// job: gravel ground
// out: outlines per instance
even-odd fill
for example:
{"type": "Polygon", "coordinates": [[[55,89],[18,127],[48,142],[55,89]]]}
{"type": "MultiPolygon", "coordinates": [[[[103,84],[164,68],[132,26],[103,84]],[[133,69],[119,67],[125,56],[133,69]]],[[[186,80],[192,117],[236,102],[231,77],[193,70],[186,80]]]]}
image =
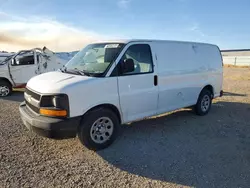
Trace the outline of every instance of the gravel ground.
{"type": "Polygon", "coordinates": [[[242,68],[225,68],[224,83],[225,96],[215,101],[210,113],[204,117],[198,117],[189,110],[182,110],[158,117],[124,126],[121,136],[111,147],[96,153],[88,150],[80,144],[77,138],[65,140],[52,140],[40,137],[28,131],[21,122],[18,110],[18,105],[23,99],[23,93],[15,92],[13,96],[0,100],[0,187],[109,187],[217,187],[249,187],[250,183],[250,69],[242,68]]]}

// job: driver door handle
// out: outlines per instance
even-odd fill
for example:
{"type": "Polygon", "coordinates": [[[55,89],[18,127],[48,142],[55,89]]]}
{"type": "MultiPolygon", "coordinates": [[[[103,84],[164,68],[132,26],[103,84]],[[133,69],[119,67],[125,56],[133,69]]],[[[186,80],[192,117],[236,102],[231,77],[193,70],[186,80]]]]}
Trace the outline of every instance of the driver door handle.
{"type": "Polygon", "coordinates": [[[157,86],[158,84],[158,76],[156,75],[154,75],[154,86],[157,86]]]}

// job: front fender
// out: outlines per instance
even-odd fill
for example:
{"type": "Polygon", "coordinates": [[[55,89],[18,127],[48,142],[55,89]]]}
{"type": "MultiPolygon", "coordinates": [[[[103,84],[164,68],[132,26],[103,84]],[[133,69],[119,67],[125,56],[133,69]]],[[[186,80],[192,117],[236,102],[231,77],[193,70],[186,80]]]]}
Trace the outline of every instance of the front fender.
{"type": "Polygon", "coordinates": [[[109,101],[106,101],[108,102],[97,103],[90,105],[82,111],[82,114],[85,115],[85,114],[93,109],[97,108],[98,107],[104,107],[108,108],[113,107],[111,108],[116,108],[116,109],[118,112],[122,123],[123,121],[123,117],[119,104],[116,104],[109,101]]]}

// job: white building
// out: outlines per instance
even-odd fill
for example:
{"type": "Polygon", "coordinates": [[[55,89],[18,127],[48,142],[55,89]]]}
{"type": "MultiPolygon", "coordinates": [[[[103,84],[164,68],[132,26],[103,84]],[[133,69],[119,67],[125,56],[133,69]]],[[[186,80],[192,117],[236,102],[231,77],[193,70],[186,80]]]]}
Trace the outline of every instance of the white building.
{"type": "Polygon", "coordinates": [[[250,49],[238,49],[236,50],[221,50],[222,55],[223,59],[223,63],[226,64],[240,66],[250,66],[250,49]]]}

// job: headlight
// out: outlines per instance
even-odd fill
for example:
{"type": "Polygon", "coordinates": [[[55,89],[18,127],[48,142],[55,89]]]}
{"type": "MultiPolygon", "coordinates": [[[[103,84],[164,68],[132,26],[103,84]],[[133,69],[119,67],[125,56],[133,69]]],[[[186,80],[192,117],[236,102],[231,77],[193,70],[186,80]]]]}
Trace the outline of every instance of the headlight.
{"type": "Polygon", "coordinates": [[[69,115],[69,103],[68,96],[65,94],[60,94],[56,95],[49,95],[51,96],[45,95],[41,97],[40,108],[40,113],[41,115],[52,116],[57,116],[64,117],[69,115]]]}
{"type": "Polygon", "coordinates": [[[58,96],[54,96],[52,99],[52,103],[54,107],[60,107],[60,105],[61,107],[60,100],[63,100],[58,96]]]}

